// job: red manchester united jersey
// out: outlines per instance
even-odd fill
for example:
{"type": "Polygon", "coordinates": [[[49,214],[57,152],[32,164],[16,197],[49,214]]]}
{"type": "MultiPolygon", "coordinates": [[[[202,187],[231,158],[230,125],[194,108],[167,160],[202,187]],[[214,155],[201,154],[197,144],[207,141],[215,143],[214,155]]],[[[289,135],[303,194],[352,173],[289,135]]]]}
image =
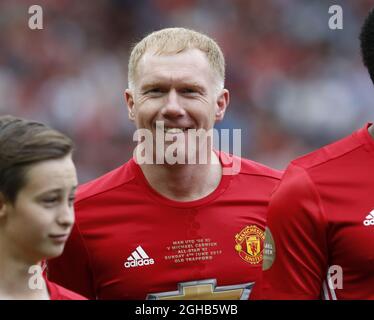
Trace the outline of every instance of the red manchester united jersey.
{"type": "Polygon", "coordinates": [[[50,300],[88,300],[82,296],[64,288],[52,282],[48,281],[46,281],[46,283],[50,297],[50,300]]]}
{"type": "Polygon", "coordinates": [[[298,159],[292,162],[286,171],[282,181],[272,197],[269,209],[262,282],[262,297],[268,299],[374,299],[374,147],[374,141],[367,131],[368,125],[350,136],[298,159]]]}
{"type": "MultiPolygon", "coordinates": [[[[248,299],[253,285],[260,274],[262,261],[265,219],[270,195],[280,177],[279,172],[248,160],[241,159],[240,173],[233,175],[223,175],[218,187],[209,195],[199,200],[187,202],[179,202],[168,199],[159,194],[151,188],[138,165],[132,160],[119,168],[79,188],[76,204],[76,224],[62,256],[49,262],[48,267],[49,278],[58,283],[89,298],[106,299],[248,299]]],[[[221,160],[228,155],[220,154],[221,163],[228,162],[221,160]]]]}

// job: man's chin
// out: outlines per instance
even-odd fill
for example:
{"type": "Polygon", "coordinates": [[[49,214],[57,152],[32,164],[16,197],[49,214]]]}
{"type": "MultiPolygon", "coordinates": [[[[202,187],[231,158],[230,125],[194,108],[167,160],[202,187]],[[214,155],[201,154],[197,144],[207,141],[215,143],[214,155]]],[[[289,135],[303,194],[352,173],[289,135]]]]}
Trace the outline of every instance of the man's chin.
{"type": "Polygon", "coordinates": [[[161,164],[178,165],[195,164],[193,165],[200,164],[206,164],[211,163],[211,158],[206,151],[202,152],[194,148],[194,149],[189,150],[184,147],[177,149],[172,147],[168,149],[166,144],[163,152],[159,152],[154,154],[154,159],[156,159],[156,163],[161,164]]]}

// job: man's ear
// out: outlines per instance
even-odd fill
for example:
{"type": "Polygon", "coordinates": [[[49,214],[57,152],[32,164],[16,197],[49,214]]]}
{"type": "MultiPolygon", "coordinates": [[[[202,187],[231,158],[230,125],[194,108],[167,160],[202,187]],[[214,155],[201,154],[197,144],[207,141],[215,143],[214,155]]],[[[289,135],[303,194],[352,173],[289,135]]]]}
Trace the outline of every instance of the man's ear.
{"type": "Polygon", "coordinates": [[[372,137],[374,138],[374,125],[372,124],[368,129],[369,132],[372,137]]]}
{"type": "Polygon", "coordinates": [[[135,120],[134,105],[134,100],[133,91],[129,89],[126,89],[124,94],[125,100],[127,104],[128,111],[128,115],[130,120],[133,121],[135,120]]]}
{"type": "Polygon", "coordinates": [[[215,117],[215,121],[218,122],[223,120],[227,106],[228,106],[230,98],[229,91],[226,89],[222,89],[220,93],[217,98],[216,105],[217,108],[215,117]]]}

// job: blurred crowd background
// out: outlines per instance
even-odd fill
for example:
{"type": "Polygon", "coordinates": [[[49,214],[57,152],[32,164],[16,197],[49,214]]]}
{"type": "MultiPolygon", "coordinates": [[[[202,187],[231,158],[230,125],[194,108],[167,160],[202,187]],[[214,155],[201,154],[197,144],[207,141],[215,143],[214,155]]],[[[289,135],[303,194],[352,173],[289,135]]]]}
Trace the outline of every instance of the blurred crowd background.
{"type": "Polygon", "coordinates": [[[294,158],[350,133],[374,118],[374,89],[360,58],[358,35],[364,18],[374,4],[373,0],[353,0],[341,1],[319,0],[208,0],[40,0],[36,1],[18,0],[0,0],[0,114],[11,114],[45,122],[71,136],[76,144],[75,158],[81,183],[94,178],[120,165],[132,157],[134,125],[128,120],[123,94],[127,84],[127,63],[131,46],[149,32],[166,27],[179,26],[190,28],[206,33],[215,39],[223,49],[226,58],[227,74],[226,88],[231,91],[231,102],[225,119],[218,128],[242,128],[242,156],[282,169],[294,158]],[[28,25],[28,7],[33,4],[41,4],[44,14],[44,30],[29,30],[28,25]],[[343,9],[343,30],[329,30],[329,6],[339,4],[343,9]]]}

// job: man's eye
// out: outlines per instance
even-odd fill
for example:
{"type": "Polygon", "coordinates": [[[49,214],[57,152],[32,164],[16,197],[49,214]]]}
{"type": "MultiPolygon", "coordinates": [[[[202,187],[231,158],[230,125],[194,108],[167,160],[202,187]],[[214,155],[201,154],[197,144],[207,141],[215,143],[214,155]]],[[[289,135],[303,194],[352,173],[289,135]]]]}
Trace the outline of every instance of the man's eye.
{"type": "Polygon", "coordinates": [[[188,88],[186,88],[182,90],[183,93],[190,94],[196,93],[198,92],[194,89],[188,88]]]}
{"type": "Polygon", "coordinates": [[[154,89],[151,89],[145,92],[148,93],[161,93],[161,89],[157,88],[152,88],[154,89]]]}

